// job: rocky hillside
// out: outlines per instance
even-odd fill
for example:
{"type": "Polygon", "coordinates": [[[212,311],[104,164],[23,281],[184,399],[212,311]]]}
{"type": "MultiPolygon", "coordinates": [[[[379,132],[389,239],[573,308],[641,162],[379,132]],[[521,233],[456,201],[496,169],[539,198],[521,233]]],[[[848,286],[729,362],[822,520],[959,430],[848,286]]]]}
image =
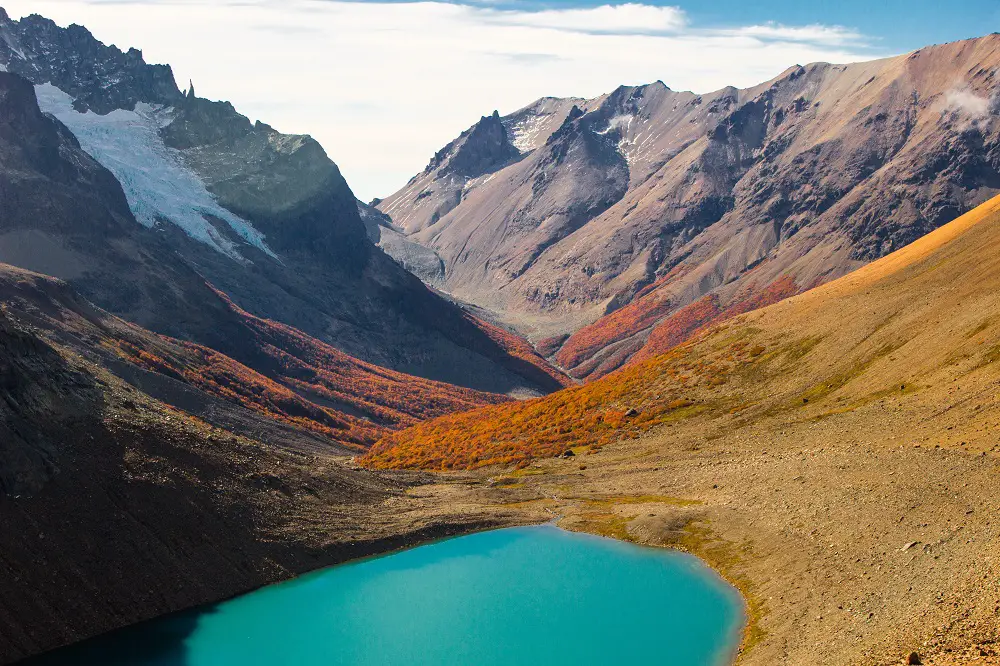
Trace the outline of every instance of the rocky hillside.
{"type": "Polygon", "coordinates": [[[1000,328],[994,322],[1000,303],[993,283],[1000,281],[1000,268],[993,256],[1000,230],[1000,196],[892,254],[827,285],[706,330],[692,340],[646,362],[633,364],[604,378],[539,399],[448,416],[390,435],[364,457],[373,466],[446,468],[523,463],[537,456],[553,456],[581,446],[590,450],[690,419],[716,419],[749,427],[756,419],[809,419],[854,411],[873,402],[887,399],[912,404],[951,404],[953,382],[963,381],[962,410],[970,400],[980,405],[960,433],[941,435],[949,441],[961,437],[967,446],[998,450],[982,426],[998,375],[993,361],[1000,348],[1000,328]]]}
{"type": "Polygon", "coordinates": [[[148,328],[238,357],[240,340],[219,329],[228,306],[205,281],[251,315],[282,322],[369,363],[470,388],[500,393],[540,393],[558,388],[567,380],[537,355],[526,355],[510,334],[501,334],[431,291],[371,243],[350,188],[320,145],[309,137],[283,135],[262,122],[252,123],[229,103],[209,101],[178,89],[168,66],[145,64],[140,51],[104,46],[79,25],[64,29],[37,15],[14,21],[0,12],[0,61],[10,114],[3,116],[8,145],[0,147],[23,161],[16,169],[2,166],[0,174],[9,184],[3,196],[20,197],[17,213],[0,222],[0,260],[65,278],[100,306],[148,328]],[[75,165],[52,172],[48,168],[59,160],[75,165]],[[16,83],[19,76],[35,85],[31,91],[16,83]],[[86,209],[72,205],[81,190],[86,209]],[[18,191],[29,180],[33,190],[18,191]]]}
{"type": "MultiPolygon", "coordinates": [[[[404,494],[411,482],[357,471],[344,457],[353,437],[380,429],[377,420],[453,407],[472,393],[450,387],[428,390],[428,382],[368,368],[331,350],[308,366],[284,354],[273,360],[297,379],[294,392],[213,351],[152,334],[93,307],[61,281],[0,264],[0,522],[0,664],[127,624],[198,604],[214,601],[323,565],[495,522],[499,519],[441,506],[431,509],[404,494]],[[360,384],[382,385],[365,399],[337,394],[310,401],[299,396],[319,394],[331,373],[350,371],[360,384]]],[[[290,350],[294,344],[273,337],[292,334],[286,329],[260,328],[259,323],[249,328],[290,350]]]]}
{"type": "Polygon", "coordinates": [[[792,67],[772,80],[750,89],[727,88],[707,94],[673,91],[662,83],[623,88],[591,100],[544,99],[505,118],[486,117],[441,152],[405,188],[377,204],[409,238],[434,251],[444,264],[443,290],[494,311],[505,321],[532,335],[539,348],[578,377],[600,376],[635,358],[667,349],[706,324],[766,304],[837,277],[910,242],[1000,191],[1000,104],[995,73],[1000,67],[1000,34],[929,48],[898,57],[848,65],[819,63],[792,67]]]}

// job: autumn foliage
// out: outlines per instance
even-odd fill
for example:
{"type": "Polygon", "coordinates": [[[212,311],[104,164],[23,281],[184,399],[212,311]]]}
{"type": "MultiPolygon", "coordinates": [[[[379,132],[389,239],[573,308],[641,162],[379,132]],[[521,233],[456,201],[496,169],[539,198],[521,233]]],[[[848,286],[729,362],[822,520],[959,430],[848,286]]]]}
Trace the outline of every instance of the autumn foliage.
{"type": "Polygon", "coordinates": [[[713,293],[678,309],[663,288],[681,273],[672,272],[638,293],[631,303],[583,328],[568,339],[556,355],[556,360],[564,367],[571,369],[573,376],[592,378],[600,377],[617,369],[627,362],[647,359],[664,352],[683,342],[707,326],[743,313],[769,305],[802,291],[790,276],[783,276],[760,290],[754,283],[730,299],[728,304],[723,303],[717,294],[713,293]],[[628,339],[654,326],[645,345],[639,340],[628,339]],[[613,349],[609,354],[600,354],[605,349],[613,349]]]}
{"type": "Polygon", "coordinates": [[[358,360],[292,327],[251,315],[226,299],[230,308],[241,318],[246,349],[253,351],[247,365],[201,345],[155,336],[131,327],[123,327],[104,343],[126,360],[149,371],[162,374],[276,420],[305,429],[352,448],[365,449],[393,429],[407,427],[425,419],[509,400],[503,396],[485,393],[407,375],[358,360]]]}
{"type": "Polygon", "coordinates": [[[555,368],[547,361],[523,338],[506,330],[480,319],[469,316],[470,321],[482,331],[513,359],[505,364],[516,366],[511,368],[523,376],[534,379],[544,386],[549,386],[553,389],[568,386],[573,383],[572,379],[555,368]]]}
{"type": "Polygon", "coordinates": [[[759,291],[753,285],[737,295],[729,306],[722,308],[717,294],[710,294],[678,311],[656,326],[650,334],[644,347],[632,359],[632,363],[647,359],[670,350],[709,326],[747,312],[768,306],[786,298],[793,296],[801,291],[790,276],[783,276],[759,291]]]}
{"type": "Polygon", "coordinates": [[[736,344],[721,361],[696,360],[677,350],[643,363],[630,366],[599,380],[533,400],[485,407],[469,412],[449,415],[423,423],[402,431],[388,434],[360,459],[362,464],[376,468],[417,468],[441,470],[475,468],[491,465],[525,465],[533,458],[557,456],[571,449],[594,451],[612,442],[637,436],[655,426],[699,413],[709,407],[698,399],[698,387],[713,387],[725,382],[732,369],[751,358],[751,352],[736,344]]]}
{"type": "Polygon", "coordinates": [[[733,369],[753,360],[762,351],[734,341],[725,352],[711,360],[693,358],[685,342],[713,324],[775,302],[799,292],[793,279],[784,277],[761,289],[749,288],[740,293],[727,308],[721,306],[718,296],[711,294],[675,312],[655,328],[646,346],[639,353],[645,360],[635,360],[623,368],[600,379],[535,400],[484,407],[471,412],[447,415],[386,436],[361,458],[363,464],[378,468],[460,469],[496,465],[523,465],[534,458],[556,456],[580,446],[592,451],[615,441],[640,435],[651,427],[706,410],[705,395],[726,383],[733,369]]]}
{"type": "MultiPolygon", "coordinates": [[[[648,328],[668,314],[675,308],[674,302],[659,289],[682,274],[681,270],[675,269],[638,293],[630,303],[601,318],[592,324],[582,328],[569,337],[555,356],[556,361],[564,368],[576,368],[613,343],[648,328]]],[[[586,375],[574,372],[575,377],[586,375]]]]}

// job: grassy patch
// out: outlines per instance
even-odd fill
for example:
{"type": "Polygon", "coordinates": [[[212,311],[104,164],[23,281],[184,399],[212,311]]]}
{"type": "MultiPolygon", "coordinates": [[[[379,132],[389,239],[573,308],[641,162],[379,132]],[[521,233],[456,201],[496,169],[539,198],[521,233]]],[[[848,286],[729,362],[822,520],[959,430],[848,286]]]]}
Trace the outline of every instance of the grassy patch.
{"type": "Polygon", "coordinates": [[[849,383],[862,375],[879,360],[899,349],[903,344],[889,344],[881,347],[869,358],[857,363],[848,369],[829,378],[824,381],[809,388],[793,401],[791,407],[804,406],[811,402],[816,402],[843,388],[849,383]]]}
{"type": "Polygon", "coordinates": [[[581,501],[591,506],[633,505],[640,504],[665,504],[673,506],[689,506],[698,505],[702,503],[701,501],[662,495],[656,495],[649,494],[632,496],[626,495],[616,495],[599,497],[581,498],[566,498],[581,501]]]}
{"type": "Polygon", "coordinates": [[[747,605],[747,622],[740,650],[741,656],[746,655],[767,636],[762,626],[762,620],[766,613],[765,602],[756,593],[754,584],[749,578],[738,571],[741,564],[752,552],[751,543],[735,544],[715,537],[705,522],[696,524],[692,523],[687,526],[678,545],[687,551],[701,558],[717,571],[739,590],[747,605]]]}
{"type": "Polygon", "coordinates": [[[524,467],[526,468],[517,469],[511,472],[508,476],[508,478],[519,478],[543,475],[547,474],[547,471],[543,469],[530,467],[524,467]]]}

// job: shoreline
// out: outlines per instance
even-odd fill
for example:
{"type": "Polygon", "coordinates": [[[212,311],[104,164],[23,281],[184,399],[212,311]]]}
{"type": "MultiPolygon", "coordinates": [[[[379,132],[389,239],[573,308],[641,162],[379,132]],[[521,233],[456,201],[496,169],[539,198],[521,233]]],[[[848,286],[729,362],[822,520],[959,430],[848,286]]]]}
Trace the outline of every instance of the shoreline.
{"type": "MultiPolygon", "coordinates": [[[[218,605],[277,586],[321,575],[335,568],[361,564],[393,556],[405,552],[475,535],[512,530],[552,530],[579,539],[613,542],[624,548],[660,551],[658,556],[688,558],[693,569],[689,575],[708,579],[730,599],[731,607],[737,614],[737,624],[732,632],[726,632],[726,645],[731,645],[730,654],[714,664],[732,664],[741,648],[747,625],[746,601],[740,591],[724,576],[701,557],[682,548],[656,546],[594,533],[560,527],[554,519],[547,522],[479,527],[429,538],[419,537],[404,545],[313,569],[225,598],[159,616],[103,633],[82,641],[34,656],[22,662],[26,666],[43,665],[64,650],[96,648],[100,652],[102,643],[119,641],[142,626],[173,622],[180,624],[189,619],[190,628],[183,636],[179,633],[172,637],[171,644],[178,644],[192,634],[197,626],[197,618],[203,613],[212,612],[218,605]]],[[[71,653],[78,658],[82,654],[71,653]]],[[[415,535],[406,535],[407,540],[415,535]]]]}

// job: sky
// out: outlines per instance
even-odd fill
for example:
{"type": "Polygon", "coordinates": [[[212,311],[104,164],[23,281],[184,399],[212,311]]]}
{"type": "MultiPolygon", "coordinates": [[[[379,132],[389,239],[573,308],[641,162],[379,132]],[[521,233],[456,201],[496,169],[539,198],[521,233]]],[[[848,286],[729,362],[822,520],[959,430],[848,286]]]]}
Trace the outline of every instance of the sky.
{"type": "Polygon", "coordinates": [[[508,114],[543,96],[594,97],[620,86],[662,81],[675,90],[712,91],[728,85],[747,87],[775,77],[791,65],[818,61],[849,62],[900,54],[927,45],[1000,31],[1000,2],[989,0],[839,0],[680,0],[663,4],[634,3],[606,4],[600,0],[454,0],[450,2],[307,0],[0,0],[12,18],[38,12],[62,25],[83,24],[105,43],[142,49],[147,62],[170,64],[182,89],[192,79],[198,96],[229,101],[252,120],[262,120],[283,132],[313,135],[340,167],[356,195],[365,200],[389,195],[425,167],[432,154],[493,109],[508,114]]]}

